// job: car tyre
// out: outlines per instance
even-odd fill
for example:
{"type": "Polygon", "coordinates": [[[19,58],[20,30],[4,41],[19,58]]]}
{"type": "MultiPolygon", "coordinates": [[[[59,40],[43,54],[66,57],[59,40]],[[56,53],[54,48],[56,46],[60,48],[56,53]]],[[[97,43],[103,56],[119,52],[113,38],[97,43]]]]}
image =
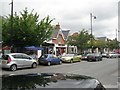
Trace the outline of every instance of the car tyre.
{"type": "Polygon", "coordinates": [[[70,63],[73,63],[73,59],[72,60],[71,58],[70,63]]]}
{"type": "Polygon", "coordinates": [[[60,60],[59,64],[62,64],[62,61],[60,60]]]}
{"type": "Polygon", "coordinates": [[[96,61],[99,61],[99,58],[96,58],[96,61]]]}
{"type": "Polygon", "coordinates": [[[10,70],[12,71],[16,71],[17,69],[17,65],[13,64],[15,65],[11,65],[10,70]]]}
{"type": "Polygon", "coordinates": [[[91,62],[93,60],[89,59],[88,58],[88,62],[91,62]]]}
{"type": "Polygon", "coordinates": [[[37,67],[37,63],[33,63],[32,66],[32,68],[36,68],[37,67]]]}
{"type": "Polygon", "coordinates": [[[50,66],[51,64],[51,62],[48,62],[47,65],[50,66]]]}

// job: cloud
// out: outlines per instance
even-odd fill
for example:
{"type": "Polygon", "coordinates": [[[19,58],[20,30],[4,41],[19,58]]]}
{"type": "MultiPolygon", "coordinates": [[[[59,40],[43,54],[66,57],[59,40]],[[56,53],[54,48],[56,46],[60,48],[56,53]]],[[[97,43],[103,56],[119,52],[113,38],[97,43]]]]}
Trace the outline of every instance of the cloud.
{"type": "MultiPolygon", "coordinates": [[[[32,9],[40,15],[40,20],[48,15],[50,15],[51,18],[55,18],[53,24],[57,24],[59,22],[62,28],[70,29],[72,33],[78,31],[79,31],[84,28],[90,32],[90,12],[98,18],[95,20],[93,20],[93,25],[94,35],[97,36],[106,36],[110,38],[115,38],[114,30],[117,28],[118,28],[118,2],[119,0],[82,0],[14,0],[14,11],[17,12],[22,11],[26,7],[31,11],[32,9]]],[[[0,3],[0,7],[4,9],[0,10],[0,15],[5,15],[10,14],[10,5],[7,5],[12,1],[10,0],[2,0],[0,3]]]]}

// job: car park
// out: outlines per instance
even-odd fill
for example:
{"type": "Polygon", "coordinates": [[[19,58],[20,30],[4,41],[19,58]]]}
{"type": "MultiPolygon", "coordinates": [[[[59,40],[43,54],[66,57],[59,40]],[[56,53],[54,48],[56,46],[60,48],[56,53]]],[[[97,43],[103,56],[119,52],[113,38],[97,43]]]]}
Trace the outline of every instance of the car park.
{"type": "Polygon", "coordinates": [[[80,62],[82,60],[80,58],[82,57],[80,55],[72,54],[65,54],[65,55],[61,57],[63,62],[71,62],[69,63],[76,62],[80,62]]]}
{"type": "Polygon", "coordinates": [[[52,64],[62,64],[62,60],[58,57],[52,54],[46,54],[44,55],[38,60],[39,64],[45,64],[49,66],[52,64]]]}
{"type": "Polygon", "coordinates": [[[30,56],[26,54],[22,53],[9,53],[11,54],[4,55],[2,58],[2,68],[8,68],[13,71],[15,71],[19,68],[30,67],[36,68],[38,63],[36,60],[35,60],[30,56]]]}
{"type": "Polygon", "coordinates": [[[87,54],[87,60],[90,61],[102,61],[102,55],[98,53],[90,53],[92,54],[87,54]]]}
{"type": "Polygon", "coordinates": [[[56,73],[29,73],[31,74],[27,74],[15,75],[17,74],[3,75],[1,76],[0,79],[2,79],[2,90],[36,90],[38,89],[43,90],[47,90],[52,89],[57,90],[61,88],[63,90],[69,90],[67,89],[72,90],[76,89],[85,90],[83,89],[88,90],[106,90],[100,81],[95,78],[88,76],[76,74],[72,74],[68,73],[70,74],[56,73]]]}

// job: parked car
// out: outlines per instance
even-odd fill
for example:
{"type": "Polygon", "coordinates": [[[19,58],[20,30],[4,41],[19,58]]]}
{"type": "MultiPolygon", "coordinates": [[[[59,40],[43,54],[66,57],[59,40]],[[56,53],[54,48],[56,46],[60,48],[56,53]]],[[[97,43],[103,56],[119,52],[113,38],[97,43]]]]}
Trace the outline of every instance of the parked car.
{"type": "Polygon", "coordinates": [[[54,56],[56,55],[50,54],[46,54],[44,55],[40,58],[38,62],[40,63],[38,64],[47,64],[49,66],[52,64],[62,64],[62,60],[58,57],[54,56]]]}
{"type": "Polygon", "coordinates": [[[102,53],[102,57],[106,58],[107,57],[107,53],[102,53]]]}
{"type": "Polygon", "coordinates": [[[32,74],[28,74],[14,75],[16,74],[8,75],[2,75],[0,78],[1,80],[2,78],[2,90],[10,90],[8,89],[13,90],[36,90],[38,89],[43,90],[47,90],[52,89],[57,90],[61,88],[63,90],[76,89],[85,90],[83,89],[88,90],[106,90],[99,80],[96,79],[92,77],[76,74],[70,74],[54,73],[30,73],[32,74]]]}
{"type": "Polygon", "coordinates": [[[110,58],[119,58],[120,56],[120,54],[113,52],[107,53],[107,56],[105,57],[110,58]]]}
{"type": "Polygon", "coordinates": [[[33,59],[33,58],[26,54],[22,53],[12,53],[8,54],[4,56],[3,55],[2,62],[2,68],[8,68],[13,71],[16,71],[18,69],[16,68],[30,67],[36,68],[38,63],[37,62],[37,61],[33,59]]]}
{"type": "Polygon", "coordinates": [[[87,54],[87,60],[90,61],[102,61],[102,55],[98,53],[90,53],[92,54],[87,54]]]}
{"type": "Polygon", "coordinates": [[[87,54],[83,54],[81,57],[81,60],[87,60],[87,54]]]}
{"type": "Polygon", "coordinates": [[[79,61],[80,62],[81,61],[80,57],[82,57],[80,55],[72,54],[64,54],[66,55],[62,56],[62,61],[65,62],[70,62],[70,63],[74,62],[78,62],[79,61]]]}

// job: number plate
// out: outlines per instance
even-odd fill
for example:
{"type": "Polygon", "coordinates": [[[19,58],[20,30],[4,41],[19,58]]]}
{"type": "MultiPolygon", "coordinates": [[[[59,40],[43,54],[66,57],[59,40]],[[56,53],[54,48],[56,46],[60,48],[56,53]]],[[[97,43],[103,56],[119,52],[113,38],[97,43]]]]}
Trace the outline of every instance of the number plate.
{"type": "Polygon", "coordinates": [[[8,62],[4,60],[3,62],[2,60],[2,64],[6,64],[8,62]]]}

